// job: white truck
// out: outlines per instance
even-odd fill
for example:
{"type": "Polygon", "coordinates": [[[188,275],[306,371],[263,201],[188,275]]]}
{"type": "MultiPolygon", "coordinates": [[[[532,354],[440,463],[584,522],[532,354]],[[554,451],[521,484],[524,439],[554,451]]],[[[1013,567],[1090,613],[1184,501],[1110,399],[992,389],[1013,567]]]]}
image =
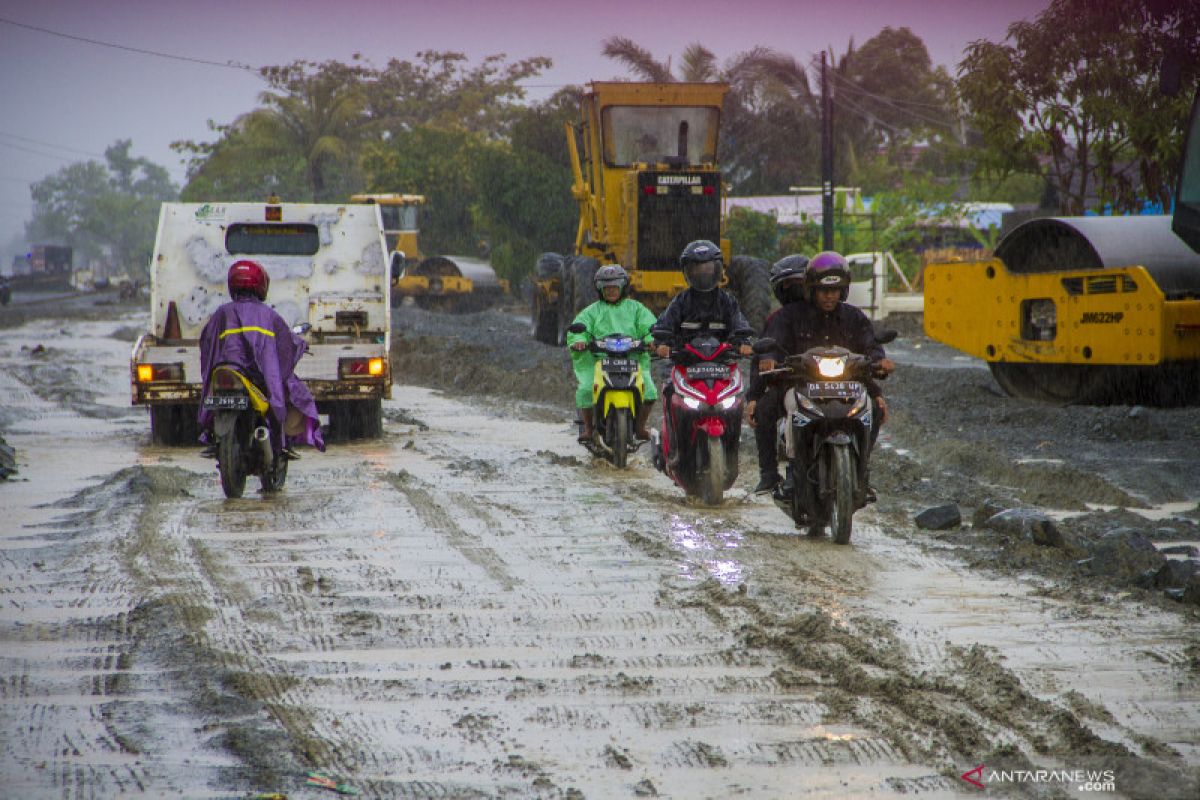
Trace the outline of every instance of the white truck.
{"type": "Polygon", "coordinates": [[[214,310],[229,299],[225,278],[230,265],[241,258],[256,260],[271,276],[267,302],[290,324],[310,323],[309,353],[301,359],[296,372],[310,389],[322,414],[328,414],[331,439],[374,438],[382,435],[381,399],[391,397],[390,350],[390,287],[385,246],[378,206],[361,204],[239,203],[163,203],[151,265],[151,310],[149,330],[139,337],[131,354],[132,404],[148,406],[153,440],[162,444],[193,444],[198,438],[196,419],[203,381],[200,369],[199,334],[214,310]]]}

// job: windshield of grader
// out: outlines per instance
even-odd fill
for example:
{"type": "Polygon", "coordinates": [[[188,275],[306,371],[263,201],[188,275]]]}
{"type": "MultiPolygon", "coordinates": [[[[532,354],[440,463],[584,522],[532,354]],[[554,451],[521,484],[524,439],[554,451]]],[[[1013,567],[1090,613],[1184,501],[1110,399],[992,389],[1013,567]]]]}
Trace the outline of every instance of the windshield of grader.
{"type": "Polygon", "coordinates": [[[381,204],[380,209],[383,225],[385,231],[405,231],[417,229],[417,216],[418,210],[415,205],[391,205],[381,204]]]}
{"type": "Polygon", "coordinates": [[[627,166],[636,162],[663,162],[669,159],[684,159],[682,165],[696,165],[715,162],[719,109],[711,107],[612,106],[602,109],[602,123],[605,161],[611,166],[627,166]]]}

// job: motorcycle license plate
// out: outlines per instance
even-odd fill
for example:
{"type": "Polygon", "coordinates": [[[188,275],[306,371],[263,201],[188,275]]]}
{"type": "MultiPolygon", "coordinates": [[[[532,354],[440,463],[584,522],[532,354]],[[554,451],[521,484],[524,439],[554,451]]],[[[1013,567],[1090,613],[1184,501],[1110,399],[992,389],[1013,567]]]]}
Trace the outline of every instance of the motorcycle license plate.
{"type": "Polygon", "coordinates": [[[728,367],[720,364],[715,364],[708,363],[704,364],[689,365],[685,373],[689,379],[713,380],[727,378],[729,375],[728,367]]]}
{"type": "Polygon", "coordinates": [[[604,368],[618,370],[631,370],[635,368],[636,362],[630,359],[622,358],[604,358],[602,364],[604,368]]]}
{"type": "Polygon", "coordinates": [[[221,410],[246,410],[249,406],[249,398],[245,395],[231,395],[227,396],[209,396],[204,398],[203,405],[204,409],[221,410]]]}
{"type": "Polygon", "coordinates": [[[808,382],[805,393],[809,398],[828,399],[844,399],[853,398],[857,392],[857,383],[851,382],[837,381],[839,382],[808,382]]]}

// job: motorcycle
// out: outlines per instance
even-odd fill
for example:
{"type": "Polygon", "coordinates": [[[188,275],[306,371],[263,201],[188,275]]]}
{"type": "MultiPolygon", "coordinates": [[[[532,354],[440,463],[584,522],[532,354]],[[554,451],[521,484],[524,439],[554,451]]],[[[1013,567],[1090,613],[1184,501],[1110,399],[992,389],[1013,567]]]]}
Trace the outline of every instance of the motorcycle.
{"type": "MultiPolygon", "coordinates": [[[[592,391],[594,428],[592,439],[584,444],[593,454],[605,458],[618,468],[626,468],[628,455],[640,447],[641,443],[634,437],[634,420],[643,403],[644,385],[642,370],[634,356],[646,350],[644,343],[631,337],[618,334],[612,334],[589,342],[589,351],[598,356],[595,363],[592,391]]],[[[583,333],[587,328],[581,323],[574,323],[566,329],[571,333],[583,333]]]]}
{"type": "MultiPolygon", "coordinates": [[[[781,463],[786,462],[792,479],[789,492],[782,483],[773,496],[775,504],[794,521],[797,528],[808,527],[809,536],[821,536],[828,525],[836,544],[849,544],[855,512],[867,504],[867,469],[870,454],[873,405],[867,391],[866,381],[887,376],[864,356],[840,347],[816,347],[797,355],[788,355],[780,367],[761,373],[765,379],[786,384],[784,396],[785,415],[780,419],[777,440],[781,463]]],[[[775,349],[775,341],[764,338],[755,344],[755,351],[763,355],[775,349]]],[[[896,338],[894,330],[879,336],[881,344],[896,338]]]]}
{"type": "Polygon", "coordinates": [[[668,358],[673,362],[670,378],[672,390],[664,400],[663,429],[651,431],[654,466],[668,476],[690,496],[698,496],[705,505],[715,506],[721,503],[724,491],[731,487],[738,474],[738,453],[744,396],[744,383],[737,361],[739,357],[734,346],[704,332],[682,347],[673,348],[668,358]]]}
{"type": "Polygon", "coordinates": [[[3,277],[0,277],[0,306],[6,306],[10,303],[12,294],[11,285],[7,278],[3,277]]]}
{"type": "MultiPolygon", "coordinates": [[[[243,494],[248,476],[259,476],[262,493],[275,493],[282,489],[286,481],[290,455],[284,451],[285,438],[272,419],[267,393],[243,368],[229,363],[215,364],[210,372],[209,392],[202,400],[203,407],[214,413],[211,433],[223,491],[227,498],[240,498],[243,494]]],[[[297,334],[306,333],[311,326],[305,323],[293,329],[297,334]]]]}

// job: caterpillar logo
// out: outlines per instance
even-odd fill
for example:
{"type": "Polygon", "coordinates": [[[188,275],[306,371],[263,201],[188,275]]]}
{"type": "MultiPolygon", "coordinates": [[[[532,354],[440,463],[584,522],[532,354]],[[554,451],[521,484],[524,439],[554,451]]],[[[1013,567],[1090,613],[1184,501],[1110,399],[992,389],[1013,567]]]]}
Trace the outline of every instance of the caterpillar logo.
{"type": "Polygon", "coordinates": [[[1121,322],[1123,318],[1123,312],[1084,312],[1081,319],[1081,324],[1113,324],[1121,322]]]}
{"type": "Polygon", "coordinates": [[[659,175],[657,180],[659,186],[678,185],[701,185],[701,176],[697,175],[659,175]]]}

